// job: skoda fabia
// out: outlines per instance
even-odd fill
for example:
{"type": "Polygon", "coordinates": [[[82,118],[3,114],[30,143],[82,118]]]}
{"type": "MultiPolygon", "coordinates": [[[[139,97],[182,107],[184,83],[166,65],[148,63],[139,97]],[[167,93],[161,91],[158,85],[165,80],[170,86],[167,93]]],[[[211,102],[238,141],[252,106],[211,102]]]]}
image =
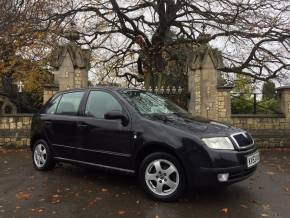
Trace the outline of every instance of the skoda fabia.
{"type": "Polygon", "coordinates": [[[186,111],[164,98],[143,90],[101,87],[60,92],[49,100],[40,112],[33,117],[31,137],[31,146],[33,163],[36,169],[42,171],[52,169],[57,162],[66,162],[97,167],[137,175],[144,190],[152,197],[158,200],[167,201],[175,200],[194,187],[216,185],[228,185],[245,179],[253,174],[259,161],[259,153],[250,134],[243,130],[230,126],[198,117],[193,117],[186,111]]]}

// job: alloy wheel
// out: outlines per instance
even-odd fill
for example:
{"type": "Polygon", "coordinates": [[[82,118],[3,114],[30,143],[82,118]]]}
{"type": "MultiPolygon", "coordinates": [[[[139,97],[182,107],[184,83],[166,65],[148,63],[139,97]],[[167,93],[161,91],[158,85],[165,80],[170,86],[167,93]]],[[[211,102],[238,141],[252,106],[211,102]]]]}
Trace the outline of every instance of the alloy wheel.
{"type": "Polygon", "coordinates": [[[163,159],[159,159],[152,161],[147,167],[145,173],[145,177],[146,183],[149,189],[154,193],[161,196],[167,196],[175,192],[179,185],[179,173],[175,165],[171,162],[167,160],[163,159]]]}
{"type": "Polygon", "coordinates": [[[40,144],[36,145],[36,146],[34,150],[34,160],[35,164],[38,168],[42,168],[45,164],[47,160],[47,152],[45,146],[43,144],[40,144]]]}

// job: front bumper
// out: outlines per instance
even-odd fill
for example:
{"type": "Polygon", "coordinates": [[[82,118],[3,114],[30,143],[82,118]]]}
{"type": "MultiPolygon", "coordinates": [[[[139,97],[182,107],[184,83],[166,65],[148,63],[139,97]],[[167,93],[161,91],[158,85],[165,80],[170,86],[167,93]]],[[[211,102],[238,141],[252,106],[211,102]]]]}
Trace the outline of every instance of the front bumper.
{"type": "Polygon", "coordinates": [[[207,185],[222,184],[229,184],[241,181],[253,175],[257,168],[257,165],[250,168],[247,168],[247,166],[230,167],[226,168],[205,168],[201,167],[200,170],[200,174],[201,178],[204,182],[203,184],[207,183],[207,185]],[[227,173],[229,174],[229,178],[226,182],[222,182],[218,181],[217,176],[217,175],[223,173],[227,173]]]}
{"type": "Polygon", "coordinates": [[[197,161],[191,162],[192,166],[199,166],[197,167],[192,167],[191,172],[191,181],[194,186],[205,186],[221,184],[229,184],[241,181],[253,175],[257,168],[257,163],[255,166],[248,168],[247,165],[247,156],[251,155],[257,152],[257,148],[253,147],[252,149],[241,151],[230,151],[209,149],[202,154],[206,155],[202,159],[197,161]],[[221,173],[229,174],[227,181],[220,182],[218,179],[218,174],[223,174],[221,173]]]}

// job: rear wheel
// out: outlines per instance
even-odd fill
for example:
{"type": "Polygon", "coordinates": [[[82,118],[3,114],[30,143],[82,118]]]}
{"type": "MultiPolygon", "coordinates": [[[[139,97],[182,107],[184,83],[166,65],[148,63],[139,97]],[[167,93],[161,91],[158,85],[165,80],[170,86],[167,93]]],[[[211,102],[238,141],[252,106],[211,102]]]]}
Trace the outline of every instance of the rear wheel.
{"type": "Polygon", "coordinates": [[[148,156],[142,161],[139,172],[139,176],[140,182],[145,190],[149,195],[155,199],[163,201],[172,201],[176,200],[181,197],[184,191],[185,187],[185,176],[184,171],[181,165],[177,159],[173,156],[169,154],[165,153],[157,152],[159,153],[153,153],[148,156]]]}
{"type": "Polygon", "coordinates": [[[32,156],[34,167],[38,170],[39,170],[43,171],[52,169],[55,165],[55,161],[53,159],[52,153],[49,147],[45,141],[43,140],[39,140],[34,144],[32,156]]]}

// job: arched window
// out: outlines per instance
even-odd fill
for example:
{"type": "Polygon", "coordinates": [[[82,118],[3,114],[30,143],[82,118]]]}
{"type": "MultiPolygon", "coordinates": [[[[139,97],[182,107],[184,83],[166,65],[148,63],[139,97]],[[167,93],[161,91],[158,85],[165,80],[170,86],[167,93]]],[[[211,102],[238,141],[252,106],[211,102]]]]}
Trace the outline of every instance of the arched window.
{"type": "Polygon", "coordinates": [[[3,101],[0,101],[0,115],[4,113],[4,111],[2,107],[4,103],[3,101]]]}
{"type": "Polygon", "coordinates": [[[6,105],[4,108],[4,113],[7,114],[12,114],[13,110],[12,106],[10,105],[6,105]]]}

